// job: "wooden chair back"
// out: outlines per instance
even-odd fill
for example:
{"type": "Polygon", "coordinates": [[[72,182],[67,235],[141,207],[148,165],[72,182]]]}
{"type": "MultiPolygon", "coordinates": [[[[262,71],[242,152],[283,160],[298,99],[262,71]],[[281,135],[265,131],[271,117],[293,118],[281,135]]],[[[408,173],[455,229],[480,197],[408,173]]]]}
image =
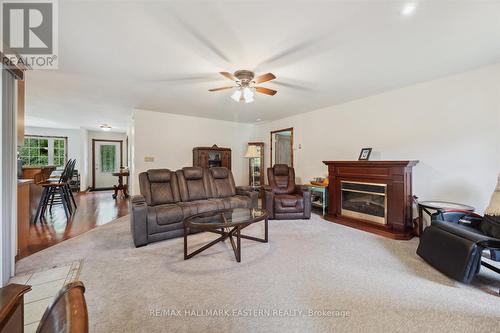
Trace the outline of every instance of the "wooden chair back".
{"type": "Polygon", "coordinates": [[[88,315],[86,303],[84,295],[85,288],[82,282],[78,281],[67,284],[61,289],[51,304],[47,309],[44,314],[37,329],[36,333],[88,333],[89,328],[88,321],[88,315]]]}

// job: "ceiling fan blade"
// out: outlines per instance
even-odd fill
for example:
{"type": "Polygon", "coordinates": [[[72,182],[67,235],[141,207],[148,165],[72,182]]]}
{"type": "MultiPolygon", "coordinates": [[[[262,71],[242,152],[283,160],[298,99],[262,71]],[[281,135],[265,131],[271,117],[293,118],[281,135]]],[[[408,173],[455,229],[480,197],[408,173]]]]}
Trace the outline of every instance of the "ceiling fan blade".
{"type": "Polygon", "coordinates": [[[228,72],[218,72],[222,75],[231,80],[235,81],[237,80],[236,77],[232,74],[228,72]]]}
{"type": "Polygon", "coordinates": [[[231,89],[235,87],[233,86],[229,86],[231,87],[224,87],[209,89],[210,92],[212,92],[224,90],[231,89]]]}
{"type": "Polygon", "coordinates": [[[276,90],[260,87],[255,87],[255,90],[260,93],[266,94],[272,96],[276,94],[277,92],[276,90]]]}
{"type": "Polygon", "coordinates": [[[254,82],[257,84],[265,82],[270,81],[276,78],[274,74],[271,73],[267,73],[257,77],[257,78],[254,79],[254,82]]]}

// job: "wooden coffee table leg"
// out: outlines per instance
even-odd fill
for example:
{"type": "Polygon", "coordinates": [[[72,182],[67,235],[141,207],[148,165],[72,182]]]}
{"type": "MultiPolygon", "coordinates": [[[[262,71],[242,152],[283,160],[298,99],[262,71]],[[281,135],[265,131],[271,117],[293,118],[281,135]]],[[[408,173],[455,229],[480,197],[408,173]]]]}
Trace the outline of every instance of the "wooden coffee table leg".
{"type": "Polygon", "coordinates": [[[187,257],[187,228],[184,224],[184,260],[185,260],[189,259],[187,257]]]}
{"type": "MultiPolygon", "coordinates": [[[[185,256],[185,260],[188,259],[189,259],[200,253],[214,245],[220,242],[225,240],[227,237],[227,235],[221,235],[220,237],[207,244],[185,256]]],[[[187,245],[187,237],[186,239],[186,247],[187,245]]],[[[186,249],[186,254],[187,252],[187,247],[186,249]]]]}
{"type": "Polygon", "coordinates": [[[265,239],[264,237],[266,244],[268,241],[268,220],[266,217],[265,222],[265,239]]]}
{"type": "Polygon", "coordinates": [[[237,253],[238,251],[237,258],[237,262],[241,262],[241,238],[240,229],[241,228],[237,227],[237,253]]]}

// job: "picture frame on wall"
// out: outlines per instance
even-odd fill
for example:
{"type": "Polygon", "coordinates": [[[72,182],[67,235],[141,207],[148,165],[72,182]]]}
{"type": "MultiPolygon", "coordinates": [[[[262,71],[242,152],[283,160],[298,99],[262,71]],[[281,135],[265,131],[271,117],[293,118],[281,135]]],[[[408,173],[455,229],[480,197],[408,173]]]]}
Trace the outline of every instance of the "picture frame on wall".
{"type": "Polygon", "coordinates": [[[362,148],[358,159],[360,161],[368,161],[372,150],[372,148],[362,148]]]}

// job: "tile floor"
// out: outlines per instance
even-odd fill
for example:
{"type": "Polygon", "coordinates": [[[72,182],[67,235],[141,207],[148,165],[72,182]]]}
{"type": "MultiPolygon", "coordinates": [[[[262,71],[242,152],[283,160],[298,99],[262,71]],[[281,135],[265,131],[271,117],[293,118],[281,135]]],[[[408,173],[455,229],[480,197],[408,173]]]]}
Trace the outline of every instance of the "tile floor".
{"type": "Polygon", "coordinates": [[[26,284],[32,286],[32,290],[24,295],[24,325],[25,323],[24,331],[25,333],[35,332],[42,317],[46,309],[60,289],[66,284],[78,280],[79,275],[83,265],[83,260],[54,266],[48,269],[25,273],[17,275],[10,280],[9,283],[26,284]]]}

